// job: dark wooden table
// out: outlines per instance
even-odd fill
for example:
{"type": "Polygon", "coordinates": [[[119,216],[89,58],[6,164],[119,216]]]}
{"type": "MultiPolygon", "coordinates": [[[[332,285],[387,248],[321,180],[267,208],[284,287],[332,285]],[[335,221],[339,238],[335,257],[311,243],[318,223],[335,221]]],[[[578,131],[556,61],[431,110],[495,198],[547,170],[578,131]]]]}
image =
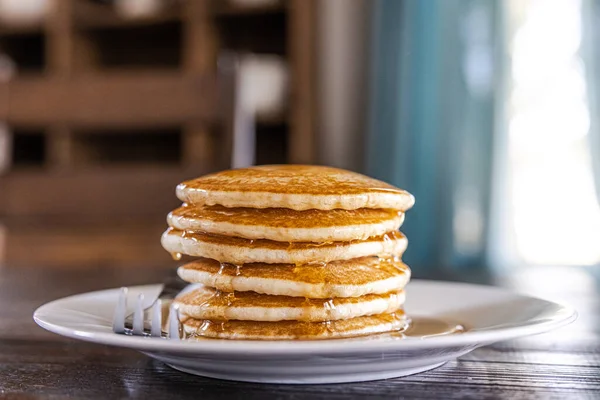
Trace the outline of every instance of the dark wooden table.
{"type": "Polygon", "coordinates": [[[242,399],[277,398],[287,399],[310,398],[346,399],[371,396],[378,398],[438,398],[443,399],[466,398],[554,398],[559,399],[600,398],[600,271],[592,269],[568,268],[522,268],[501,276],[488,276],[467,271],[458,276],[434,274],[436,278],[489,283],[569,303],[578,309],[581,318],[570,326],[551,333],[484,347],[434,370],[409,377],[362,383],[327,385],[270,385],[230,382],[193,376],[178,372],[137,352],[66,339],[45,331],[34,324],[32,314],[35,308],[50,300],[80,292],[127,285],[158,282],[169,272],[164,269],[103,267],[95,269],[16,268],[0,267],[0,398],[107,398],[142,397],[147,398],[242,399]]]}

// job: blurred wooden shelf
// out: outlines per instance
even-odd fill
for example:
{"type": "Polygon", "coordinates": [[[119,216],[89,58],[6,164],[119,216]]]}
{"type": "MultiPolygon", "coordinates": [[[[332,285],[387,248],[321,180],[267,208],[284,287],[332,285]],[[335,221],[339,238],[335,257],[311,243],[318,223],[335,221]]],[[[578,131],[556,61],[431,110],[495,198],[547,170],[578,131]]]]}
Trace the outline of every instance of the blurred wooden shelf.
{"type": "Polygon", "coordinates": [[[64,216],[66,220],[76,220],[81,217],[141,216],[151,214],[164,216],[180,203],[175,196],[175,186],[183,180],[210,172],[211,168],[200,166],[188,169],[177,167],[133,167],[108,167],[83,169],[76,171],[29,170],[21,171],[16,170],[0,176],[0,209],[3,214],[11,217],[54,216],[64,216]]]}
{"type": "Polygon", "coordinates": [[[214,3],[213,11],[216,15],[224,17],[249,16],[255,15],[274,14],[285,13],[286,9],[285,4],[281,1],[272,2],[264,4],[252,5],[244,5],[229,1],[218,1],[214,3]]]}
{"type": "Polygon", "coordinates": [[[75,223],[55,220],[39,222],[27,218],[13,219],[0,225],[0,239],[4,244],[4,254],[0,254],[0,260],[14,266],[55,266],[80,269],[87,267],[101,267],[105,265],[114,265],[130,267],[144,267],[150,265],[158,266],[163,265],[167,268],[174,268],[177,264],[160,244],[160,237],[166,226],[163,216],[155,215],[136,219],[123,219],[117,218],[98,220],[83,220],[75,223]]]}
{"type": "Polygon", "coordinates": [[[0,83],[0,119],[9,125],[11,146],[0,148],[0,164],[7,165],[0,176],[0,221],[11,221],[9,240],[11,264],[18,265],[18,259],[61,262],[61,248],[65,248],[64,262],[84,262],[95,257],[102,262],[134,262],[136,255],[169,258],[157,243],[166,213],[179,204],[174,194],[175,185],[183,180],[231,166],[236,107],[236,59],[228,54],[277,54],[289,68],[290,96],[284,113],[256,118],[256,159],[259,163],[311,163],[315,161],[314,135],[314,19],[317,0],[284,0],[255,7],[222,0],[174,0],[162,13],[146,18],[128,18],[118,14],[112,6],[86,0],[54,0],[46,19],[40,24],[20,25],[0,24],[0,51],[15,62],[18,73],[11,81],[0,83]],[[160,229],[142,227],[147,219],[162,225],[160,229]],[[131,220],[131,230],[121,229],[120,222],[131,220]],[[40,253],[31,251],[32,241],[39,241],[40,253]]]}
{"type": "Polygon", "coordinates": [[[0,85],[0,93],[6,90],[10,95],[10,104],[0,104],[0,119],[16,127],[32,127],[56,124],[66,124],[72,127],[94,127],[98,128],[117,127],[171,126],[193,121],[209,120],[215,116],[215,81],[201,76],[190,76],[169,70],[165,71],[152,71],[89,73],[64,80],[41,76],[23,77],[0,85]]]}
{"type": "Polygon", "coordinates": [[[87,1],[80,1],[75,3],[74,12],[75,27],[81,29],[99,29],[122,28],[130,28],[142,26],[152,26],[161,24],[181,21],[182,17],[182,9],[176,2],[173,6],[168,7],[156,14],[146,16],[134,17],[129,17],[119,14],[112,6],[94,3],[87,1]]]}
{"type": "Polygon", "coordinates": [[[42,34],[45,26],[41,23],[12,24],[8,24],[0,22],[0,36],[9,37],[7,36],[28,35],[42,34]]]}
{"type": "Polygon", "coordinates": [[[256,117],[256,122],[258,125],[269,126],[286,126],[289,122],[288,112],[284,110],[280,113],[271,114],[265,115],[260,115],[256,117]]]}

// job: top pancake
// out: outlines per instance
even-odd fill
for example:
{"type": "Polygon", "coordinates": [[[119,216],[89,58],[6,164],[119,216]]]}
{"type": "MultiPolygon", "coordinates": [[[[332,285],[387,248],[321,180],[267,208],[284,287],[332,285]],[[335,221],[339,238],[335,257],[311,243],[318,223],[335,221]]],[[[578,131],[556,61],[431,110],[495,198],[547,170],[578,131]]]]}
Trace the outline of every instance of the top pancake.
{"type": "Polygon", "coordinates": [[[413,206],[414,198],[410,193],[378,180],[363,175],[340,169],[320,166],[294,165],[266,165],[234,170],[228,170],[208,175],[179,184],[176,191],[177,197],[185,203],[200,205],[221,205],[227,207],[268,208],[287,208],[300,211],[312,209],[325,210],[342,209],[351,210],[363,208],[393,209],[404,212],[413,206]]]}

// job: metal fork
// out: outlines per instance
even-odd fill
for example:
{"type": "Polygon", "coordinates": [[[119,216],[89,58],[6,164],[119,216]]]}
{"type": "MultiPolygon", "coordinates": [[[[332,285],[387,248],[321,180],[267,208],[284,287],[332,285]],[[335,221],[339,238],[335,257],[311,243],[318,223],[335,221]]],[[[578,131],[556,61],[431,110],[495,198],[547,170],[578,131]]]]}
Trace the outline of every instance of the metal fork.
{"type": "Polygon", "coordinates": [[[127,315],[127,302],[128,288],[124,287],[121,289],[113,319],[113,331],[116,333],[140,336],[167,337],[171,339],[180,339],[180,328],[178,308],[171,302],[188,284],[178,277],[174,277],[166,280],[160,293],[150,306],[143,309],[144,297],[143,292],[138,296],[135,308],[133,313],[127,315]],[[168,321],[166,330],[163,330],[164,322],[168,321]]]}

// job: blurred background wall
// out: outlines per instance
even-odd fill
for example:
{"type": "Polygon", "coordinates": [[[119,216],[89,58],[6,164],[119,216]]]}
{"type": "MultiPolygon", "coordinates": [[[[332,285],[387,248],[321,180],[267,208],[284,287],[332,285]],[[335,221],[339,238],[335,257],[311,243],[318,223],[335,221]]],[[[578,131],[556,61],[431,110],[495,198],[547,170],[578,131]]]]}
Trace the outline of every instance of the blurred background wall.
{"type": "Polygon", "coordinates": [[[319,36],[317,42],[317,96],[316,100],[318,117],[317,124],[317,150],[318,162],[357,171],[364,170],[365,156],[364,148],[365,138],[365,129],[369,112],[369,77],[372,37],[374,4],[371,0],[333,1],[318,1],[317,17],[319,36]]]}
{"type": "Polygon", "coordinates": [[[173,189],[179,181],[223,168],[270,163],[319,163],[360,171],[394,183],[414,193],[418,201],[403,226],[411,244],[405,258],[415,270],[515,268],[528,265],[596,265],[600,260],[600,173],[599,80],[600,0],[0,0],[0,262],[10,265],[53,264],[75,267],[115,263],[126,266],[166,265],[173,263],[158,244],[166,213],[177,204],[173,189]]]}

